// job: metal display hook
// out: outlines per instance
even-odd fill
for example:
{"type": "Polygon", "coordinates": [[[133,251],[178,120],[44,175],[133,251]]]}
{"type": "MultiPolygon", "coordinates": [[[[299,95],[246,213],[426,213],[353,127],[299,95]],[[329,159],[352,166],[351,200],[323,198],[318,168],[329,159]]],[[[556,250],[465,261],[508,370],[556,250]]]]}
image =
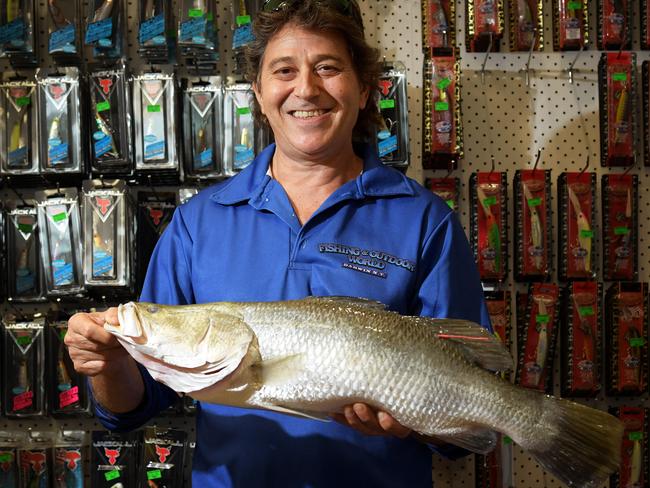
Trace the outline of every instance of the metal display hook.
{"type": "Polygon", "coordinates": [[[481,83],[485,85],[485,73],[486,69],[485,69],[487,61],[491,52],[493,44],[493,34],[491,31],[489,34],[489,42],[487,50],[482,64],[481,71],[481,83]]]}

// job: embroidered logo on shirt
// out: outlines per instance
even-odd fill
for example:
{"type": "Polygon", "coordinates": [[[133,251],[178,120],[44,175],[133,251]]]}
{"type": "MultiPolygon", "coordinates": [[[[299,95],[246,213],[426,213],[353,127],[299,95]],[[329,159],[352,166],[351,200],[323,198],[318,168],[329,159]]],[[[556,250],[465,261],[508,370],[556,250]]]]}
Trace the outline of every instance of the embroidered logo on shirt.
{"type": "Polygon", "coordinates": [[[342,244],[330,243],[319,243],[319,253],[329,253],[345,255],[348,259],[342,263],[342,267],[378,277],[383,278],[387,277],[386,269],[389,264],[413,272],[415,271],[415,262],[395,256],[383,251],[366,249],[342,244]]]}

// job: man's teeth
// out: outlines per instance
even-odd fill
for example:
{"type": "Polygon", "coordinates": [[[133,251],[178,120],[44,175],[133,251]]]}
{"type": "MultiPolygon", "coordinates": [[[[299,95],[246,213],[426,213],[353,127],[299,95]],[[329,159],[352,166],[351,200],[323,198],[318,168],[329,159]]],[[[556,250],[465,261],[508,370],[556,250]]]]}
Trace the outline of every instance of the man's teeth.
{"type": "Polygon", "coordinates": [[[327,112],[324,110],[315,110],[311,111],[297,111],[293,112],[293,116],[299,118],[305,118],[316,117],[322,115],[327,112]]]}

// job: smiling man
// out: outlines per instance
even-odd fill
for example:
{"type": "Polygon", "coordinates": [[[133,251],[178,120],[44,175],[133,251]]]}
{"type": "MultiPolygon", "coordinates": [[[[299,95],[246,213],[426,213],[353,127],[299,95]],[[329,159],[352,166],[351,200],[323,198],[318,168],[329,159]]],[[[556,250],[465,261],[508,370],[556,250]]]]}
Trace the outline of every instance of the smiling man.
{"type": "MultiPolygon", "coordinates": [[[[372,95],[378,82],[378,53],[365,42],[360,12],[356,2],[349,0],[268,0],[253,25],[256,38],[248,54],[249,77],[254,87],[253,111],[259,123],[269,124],[277,142],[264,150],[249,167],[231,179],[205,190],[177,210],[152,257],[141,300],[167,305],[224,301],[272,301],[317,296],[353,296],[380,301],[401,314],[461,318],[489,325],[479,279],[467,240],[455,215],[443,201],[396,170],[383,166],[371,145],[354,142],[373,130],[377,112],[372,95]]],[[[274,413],[200,403],[196,424],[197,442],[193,465],[193,485],[199,487],[431,487],[433,450],[450,456],[456,453],[454,446],[436,445],[413,434],[388,414],[358,402],[332,414],[332,423],[274,413]]],[[[155,381],[123,351],[114,338],[100,327],[104,321],[117,322],[115,309],[102,314],[79,314],[72,318],[66,340],[77,370],[90,375],[99,419],[110,429],[128,430],[141,425],[175,399],[175,393],[155,381]]]]}

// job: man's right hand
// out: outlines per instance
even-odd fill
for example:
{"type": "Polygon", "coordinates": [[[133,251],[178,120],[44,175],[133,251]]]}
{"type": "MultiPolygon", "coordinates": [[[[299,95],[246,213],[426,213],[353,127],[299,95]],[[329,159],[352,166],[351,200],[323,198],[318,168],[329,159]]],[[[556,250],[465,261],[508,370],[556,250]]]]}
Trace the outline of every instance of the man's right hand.
{"type": "Polygon", "coordinates": [[[65,342],[76,371],[80,373],[91,377],[92,390],[96,401],[110,411],[116,413],[130,412],[139,406],[144,397],[144,382],[136,363],[112,334],[103,329],[103,325],[107,322],[114,324],[119,324],[117,308],[111,308],[104,312],[84,313],[77,313],[69,319],[65,342]]]}
{"type": "Polygon", "coordinates": [[[112,334],[104,330],[103,326],[105,322],[118,324],[117,308],[113,307],[104,312],[78,313],[72,316],[68,322],[68,330],[64,340],[76,371],[90,377],[102,374],[112,374],[119,373],[130,359],[127,352],[112,334]]]}

